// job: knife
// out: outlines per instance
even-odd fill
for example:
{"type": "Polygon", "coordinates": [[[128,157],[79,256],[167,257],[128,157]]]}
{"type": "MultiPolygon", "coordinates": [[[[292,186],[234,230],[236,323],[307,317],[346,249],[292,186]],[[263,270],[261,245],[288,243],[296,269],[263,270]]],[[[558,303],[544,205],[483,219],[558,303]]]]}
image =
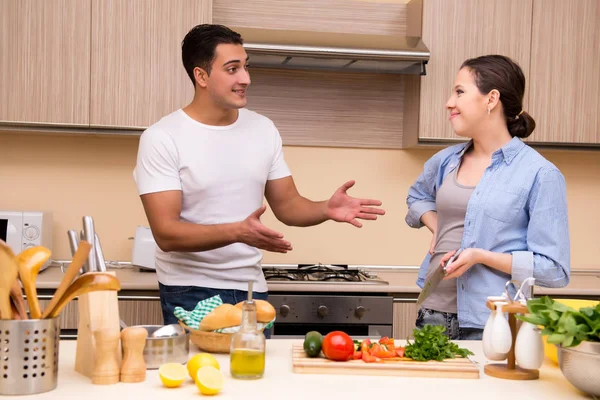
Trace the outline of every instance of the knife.
{"type": "Polygon", "coordinates": [[[106,272],[106,262],[103,253],[99,238],[97,234],[95,234],[95,241],[94,243],[95,247],[95,251],[97,259],[97,263],[98,271],[102,272],[106,272]]]}
{"type": "MultiPolygon", "coordinates": [[[[78,236],[77,232],[74,230],[68,230],[68,235],[70,247],[72,258],[77,251],[80,239],[78,236]]],[[[80,270],[80,274],[82,274],[86,272],[88,272],[87,261],[82,267],[80,270]]]]}
{"type": "MultiPolygon", "coordinates": [[[[418,299],[416,303],[417,309],[429,295],[434,292],[437,287],[446,275],[446,267],[440,264],[437,268],[432,274],[429,279],[425,283],[423,289],[419,295],[418,299]]],[[[463,249],[461,248],[447,261],[445,265],[449,265],[462,253],[463,249]]]]}
{"type": "Polygon", "coordinates": [[[98,272],[97,266],[96,249],[94,245],[95,241],[95,235],[94,222],[91,216],[83,216],[83,227],[84,237],[87,242],[90,243],[91,247],[88,259],[89,272],[98,272]]]}

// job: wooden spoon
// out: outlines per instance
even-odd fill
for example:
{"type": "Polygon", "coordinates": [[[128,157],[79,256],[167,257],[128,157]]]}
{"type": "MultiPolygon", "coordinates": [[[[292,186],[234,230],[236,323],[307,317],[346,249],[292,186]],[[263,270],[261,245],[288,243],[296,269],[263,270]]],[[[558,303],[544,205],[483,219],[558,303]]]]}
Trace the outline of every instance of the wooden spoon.
{"type": "Polygon", "coordinates": [[[23,299],[23,295],[21,287],[17,279],[15,281],[11,289],[11,296],[13,303],[14,308],[13,309],[13,318],[17,320],[17,315],[19,320],[27,320],[28,318],[27,310],[23,299]]]}
{"type": "Polygon", "coordinates": [[[44,311],[41,317],[44,319],[48,317],[50,313],[56,306],[59,301],[78,274],[82,266],[83,266],[89,255],[91,247],[90,243],[82,240],[79,244],[77,250],[74,255],[71,263],[65,272],[63,277],[50,302],[44,311]]]}
{"type": "Polygon", "coordinates": [[[41,246],[35,246],[26,249],[19,253],[16,258],[19,268],[19,276],[23,285],[30,311],[30,315],[32,319],[38,319],[42,316],[40,309],[37,296],[36,282],[37,276],[41,268],[51,255],[51,251],[45,247],[41,246]]]}
{"type": "Polygon", "coordinates": [[[8,320],[12,319],[12,313],[10,297],[10,291],[17,278],[18,272],[18,265],[15,259],[14,254],[10,248],[4,241],[0,241],[0,271],[3,271],[0,274],[0,318],[4,320],[8,320]]]}
{"type": "Polygon", "coordinates": [[[111,290],[116,291],[120,290],[120,282],[115,276],[109,273],[97,272],[91,272],[82,275],[75,280],[68,288],[57,303],[52,309],[49,308],[44,311],[44,314],[48,313],[47,318],[53,318],[59,315],[63,308],[75,297],[90,292],[111,290]]]}
{"type": "Polygon", "coordinates": [[[21,317],[18,310],[17,309],[15,304],[14,301],[13,302],[11,298],[11,304],[12,314],[13,320],[20,320],[21,318],[21,317]]]}

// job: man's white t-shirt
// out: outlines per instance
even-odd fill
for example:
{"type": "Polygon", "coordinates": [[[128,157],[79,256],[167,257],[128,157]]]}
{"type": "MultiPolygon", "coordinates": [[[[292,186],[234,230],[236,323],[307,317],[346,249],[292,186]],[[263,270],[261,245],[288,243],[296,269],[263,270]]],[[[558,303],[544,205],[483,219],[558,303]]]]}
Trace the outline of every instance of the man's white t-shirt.
{"type": "MultiPolygon", "coordinates": [[[[263,204],[266,181],[292,175],[283,157],[281,136],[271,120],[257,113],[240,108],[237,121],[228,126],[213,126],[205,125],[193,119],[181,109],[166,116],[146,130],[141,136],[134,175],[139,195],[170,190],[182,190],[181,221],[204,225],[221,224],[242,221],[263,204]]],[[[242,243],[235,243],[224,247],[202,252],[164,252],[156,247],[156,269],[159,282],[165,285],[247,290],[248,281],[254,281],[254,290],[264,292],[267,287],[261,268],[262,254],[260,250],[242,243]]]]}

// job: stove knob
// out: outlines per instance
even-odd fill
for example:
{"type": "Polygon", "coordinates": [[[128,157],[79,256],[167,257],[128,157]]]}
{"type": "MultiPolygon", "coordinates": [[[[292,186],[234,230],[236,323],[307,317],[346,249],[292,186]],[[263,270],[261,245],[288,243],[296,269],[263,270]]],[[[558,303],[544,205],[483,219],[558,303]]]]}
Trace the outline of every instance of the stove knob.
{"type": "Polygon", "coordinates": [[[360,306],[357,306],[354,313],[357,318],[360,319],[363,317],[366,311],[366,309],[362,306],[358,305],[360,306]]]}
{"type": "Polygon", "coordinates": [[[280,313],[281,317],[285,317],[289,314],[290,310],[290,307],[287,305],[282,305],[280,308],[280,313]]]}
{"type": "Polygon", "coordinates": [[[317,315],[322,318],[323,318],[328,315],[328,308],[324,305],[320,305],[317,310],[317,315]]]}

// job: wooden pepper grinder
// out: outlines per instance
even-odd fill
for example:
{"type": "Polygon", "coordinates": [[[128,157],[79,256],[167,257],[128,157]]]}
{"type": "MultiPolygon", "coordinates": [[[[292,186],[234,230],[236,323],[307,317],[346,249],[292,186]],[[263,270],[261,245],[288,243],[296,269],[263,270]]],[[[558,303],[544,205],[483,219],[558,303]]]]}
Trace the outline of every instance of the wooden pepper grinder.
{"type": "Polygon", "coordinates": [[[135,383],[144,381],[146,377],[146,364],[143,356],[143,352],[148,334],[147,329],[140,327],[129,327],[121,330],[121,337],[124,354],[123,362],[121,366],[120,377],[121,382],[135,383]]]}
{"type": "Polygon", "coordinates": [[[119,375],[120,369],[118,353],[118,348],[120,336],[118,332],[114,332],[107,329],[93,331],[96,347],[96,355],[94,367],[92,374],[92,383],[103,385],[114,384],[119,382],[119,375]]]}

